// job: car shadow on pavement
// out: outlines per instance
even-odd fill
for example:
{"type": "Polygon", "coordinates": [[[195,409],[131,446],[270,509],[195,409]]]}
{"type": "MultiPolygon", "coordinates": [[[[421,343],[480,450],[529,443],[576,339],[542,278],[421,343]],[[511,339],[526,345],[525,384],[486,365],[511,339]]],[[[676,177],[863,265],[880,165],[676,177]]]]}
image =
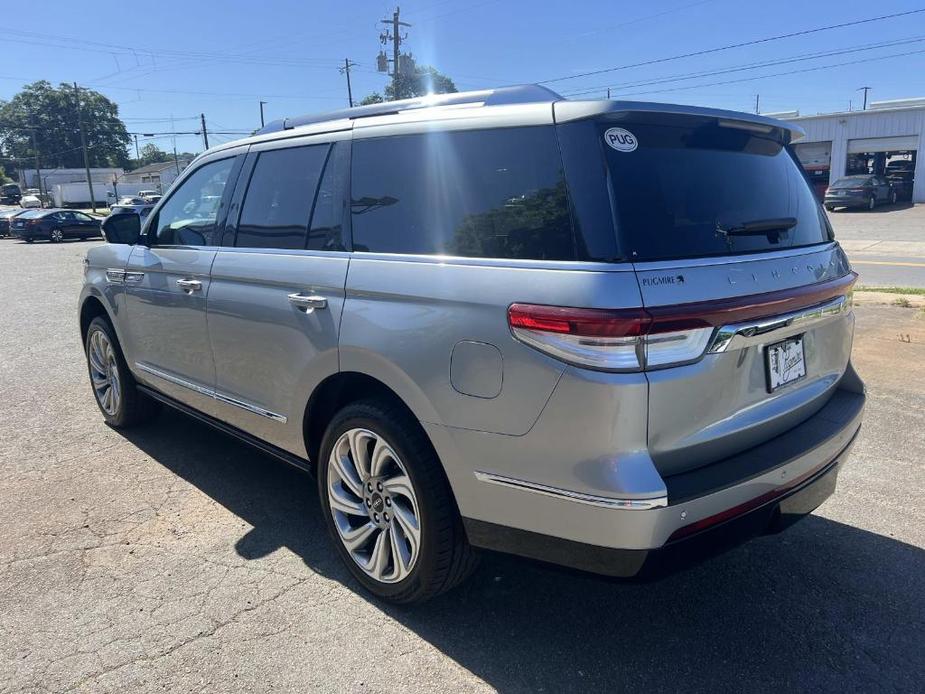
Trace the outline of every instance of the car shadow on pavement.
{"type": "MultiPolygon", "coordinates": [[[[424,605],[407,609],[378,602],[378,608],[490,685],[502,691],[647,690],[866,690],[918,690],[925,667],[925,551],[902,542],[813,515],[782,534],[758,539],[709,562],[654,583],[623,583],[487,552],[474,576],[463,586],[424,605]]],[[[257,559],[284,547],[300,556],[308,569],[337,580],[365,599],[375,602],[350,576],[337,557],[325,531],[316,496],[314,479],[180,414],[168,410],[150,427],[131,431],[125,436],[143,451],[252,526],[243,537],[235,539],[235,549],[244,559],[257,559]]]]}

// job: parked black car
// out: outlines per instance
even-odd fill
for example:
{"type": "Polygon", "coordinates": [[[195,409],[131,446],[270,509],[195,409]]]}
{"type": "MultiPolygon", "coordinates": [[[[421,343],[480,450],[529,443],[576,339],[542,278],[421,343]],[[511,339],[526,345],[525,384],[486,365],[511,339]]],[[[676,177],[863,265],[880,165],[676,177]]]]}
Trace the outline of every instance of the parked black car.
{"type": "Polygon", "coordinates": [[[831,184],[826,191],[824,199],[824,206],[829,212],[837,208],[864,207],[871,211],[879,204],[893,203],[897,202],[897,192],[887,178],[870,174],[843,177],[831,184]]]}
{"type": "Polygon", "coordinates": [[[11,236],[10,222],[13,217],[23,212],[23,208],[10,208],[8,209],[0,210],[0,238],[4,237],[11,236]]]}
{"type": "Polygon", "coordinates": [[[902,201],[912,201],[914,178],[914,172],[910,170],[893,169],[892,171],[888,170],[887,175],[888,179],[896,192],[897,200],[902,201]]]}
{"type": "Polygon", "coordinates": [[[12,218],[10,231],[30,244],[37,239],[47,240],[51,242],[59,242],[67,238],[78,238],[82,239],[102,236],[100,220],[78,211],[63,209],[29,209],[12,218]]]}

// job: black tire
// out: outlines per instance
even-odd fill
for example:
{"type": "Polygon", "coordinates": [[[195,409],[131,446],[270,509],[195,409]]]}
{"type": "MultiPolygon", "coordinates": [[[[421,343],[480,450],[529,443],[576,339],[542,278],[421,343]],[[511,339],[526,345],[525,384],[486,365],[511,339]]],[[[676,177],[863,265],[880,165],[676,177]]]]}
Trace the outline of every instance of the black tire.
{"type": "Polygon", "coordinates": [[[31,238],[26,238],[25,241],[28,244],[32,244],[34,241],[34,239],[30,237],[31,238]]]}
{"type": "Polygon", "coordinates": [[[85,354],[95,400],[107,424],[118,429],[127,428],[151,421],[160,409],[160,403],[149,398],[138,390],[137,384],[128,368],[112,326],[106,318],[96,317],[90,322],[85,339],[85,354]],[[96,331],[102,332],[112,346],[115,359],[115,366],[118,371],[119,393],[119,406],[113,413],[107,412],[100,400],[93,385],[93,371],[89,356],[91,340],[96,331]]]}
{"type": "Polygon", "coordinates": [[[834,212],[835,211],[835,207],[833,206],[826,206],[825,209],[830,212],[834,212]]]}
{"type": "Polygon", "coordinates": [[[871,195],[868,202],[867,209],[868,211],[872,211],[875,209],[876,205],[876,197],[873,195],[871,195]]]}
{"type": "Polygon", "coordinates": [[[64,234],[62,230],[58,229],[52,229],[49,233],[49,241],[53,243],[61,243],[64,239],[64,234]]]}
{"type": "Polygon", "coordinates": [[[898,199],[898,195],[896,191],[895,190],[891,192],[890,197],[890,204],[896,205],[898,199]]]}
{"type": "Polygon", "coordinates": [[[420,603],[451,589],[466,579],[477,565],[478,556],[468,543],[455,500],[438,457],[420,424],[399,404],[381,400],[362,400],[347,405],[334,416],[323,437],[317,468],[318,490],[326,526],[338,552],[351,573],[365,588],[378,597],[397,604],[420,603]],[[413,486],[419,509],[421,536],[419,554],[408,575],[397,583],[385,583],[370,576],[359,567],[343,544],[335,525],[327,493],[329,461],[333,447],[342,434],[354,428],[367,429],[384,438],[401,459],[413,486]]]}

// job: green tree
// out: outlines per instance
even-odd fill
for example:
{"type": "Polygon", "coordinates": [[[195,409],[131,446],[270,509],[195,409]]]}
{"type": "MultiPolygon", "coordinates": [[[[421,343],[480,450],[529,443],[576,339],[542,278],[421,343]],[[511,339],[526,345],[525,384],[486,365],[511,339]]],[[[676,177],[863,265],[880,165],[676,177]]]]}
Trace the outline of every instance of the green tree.
{"type": "MultiPolygon", "coordinates": [[[[0,137],[5,155],[19,166],[31,166],[33,162],[32,131],[34,127],[42,168],[79,168],[84,164],[78,122],[76,93],[73,86],[62,82],[57,89],[49,82],[42,80],[26,86],[9,101],[0,103],[0,137]]],[[[123,166],[128,161],[126,148],[130,140],[124,124],[118,114],[118,106],[99,92],[82,88],[79,93],[90,166],[123,166]]]]}
{"type": "Polygon", "coordinates": [[[173,160],[173,154],[162,150],[153,143],[148,143],[143,146],[140,151],[140,159],[138,163],[139,166],[144,166],[149,164],[165,162],[173,160]]]}
{"type": "Polygon", "coordinates": [[[376,92],[366,96],[359,104],[364,105],[423,96],[429,94],[450,93],[459,91],[451,78],[445,75],[432,66],[426,65],[416,66],[413,74],[400,74],[384,88],[384,96],[376,92]]]}

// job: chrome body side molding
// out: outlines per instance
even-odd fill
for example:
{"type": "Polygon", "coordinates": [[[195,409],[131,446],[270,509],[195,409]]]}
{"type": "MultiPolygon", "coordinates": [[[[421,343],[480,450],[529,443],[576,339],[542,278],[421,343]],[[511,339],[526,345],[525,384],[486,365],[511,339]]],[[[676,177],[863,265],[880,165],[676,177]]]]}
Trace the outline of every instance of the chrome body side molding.
{"type": "Polygon", "coordinates": [[[475,476],[480,482],[498,485],[578,503],[607,508],[627,510],[643,510],[666,507],[668,503],[667,495],[643,499],[606,497],[578,492],[526,481],[486,472],[476,471],[475,476]]]}
{"type": "Polygon", "coordinates": [[[288,420],[285,415],[279,414],[262,407],[192,382],[165,372],[142,362],[135,362],[135,367],[146,373],[174,384],[242,409],[262,417],[285,424],[288,420]]]}

